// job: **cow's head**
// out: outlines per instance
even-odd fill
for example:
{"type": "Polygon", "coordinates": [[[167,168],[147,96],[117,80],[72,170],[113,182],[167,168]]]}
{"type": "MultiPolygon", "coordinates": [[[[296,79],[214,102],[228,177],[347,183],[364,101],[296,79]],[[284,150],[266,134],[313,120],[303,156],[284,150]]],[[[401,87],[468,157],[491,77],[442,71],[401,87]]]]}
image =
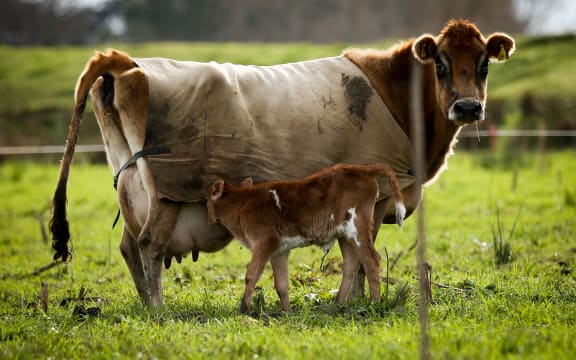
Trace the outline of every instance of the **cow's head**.
{"type": "Polygon", "coordinates": [[[435,63],[436,99],[444,117],[458,125],[462,125],[483,120],[485,116],[485,109],[488,66],[490,61],[506,61],[515,49],[514,40],[504,33],[495,33],[485,39],[474,24],[464,20],[451,20],[446,26],[438,37],[424,34],[413,43],[412,50],[415,57],[423,63],[435,63]]]}

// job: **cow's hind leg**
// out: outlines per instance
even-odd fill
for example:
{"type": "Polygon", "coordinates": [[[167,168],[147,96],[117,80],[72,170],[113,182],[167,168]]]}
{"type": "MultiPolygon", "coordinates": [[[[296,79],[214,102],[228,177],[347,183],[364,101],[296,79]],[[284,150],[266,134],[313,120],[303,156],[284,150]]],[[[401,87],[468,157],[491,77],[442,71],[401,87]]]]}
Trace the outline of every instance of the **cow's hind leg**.
{"type": "Polygon", "coordinates": [[[288,263],[289,251],[273,256],[270,260],[272,267],[274,278],[274,282],[276,291],[280,299],[283,310],[287,312],[291,312],[291,308],[289,296],[289,278],[288,263]]]}
{"type": "Polygon", "coordinates": [[[177,220],[179,207],[177,203],[162,200],[157,202],[157,207],[151,207],[156,211],[150,211],[147,220],[139,237],[138,241],[144,273],[146,278],[147,288],[150,295],[151,305],[158,306],[162,304],[162,268],[165,255],[168,244],[177,220]]]}
{"type": "Polygon", "coordinates": [[[141,300],[144,304],[150,303],[150,299],[140,255],[140,250],[137,242],[134,237],[130,234],[128,230],[124,227],[120,246],[120,250],[128,267],[132,277],[141,300]]]}

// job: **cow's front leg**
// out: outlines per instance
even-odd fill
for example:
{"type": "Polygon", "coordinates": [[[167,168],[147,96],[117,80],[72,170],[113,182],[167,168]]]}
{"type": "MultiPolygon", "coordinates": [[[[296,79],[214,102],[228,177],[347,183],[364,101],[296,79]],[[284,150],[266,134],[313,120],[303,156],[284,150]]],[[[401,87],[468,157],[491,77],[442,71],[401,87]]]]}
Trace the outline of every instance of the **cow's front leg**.
{"type": "Polygon", "coordinates": [[[283,310],[287,312],[291,312],[291,308],[289,296],[289,278],[288,263],[289,251],[273,256],[270,260],[272,267],[274,278],[274,282],[276,291],[280,299],[283,310]]]}
{"type": "Polygon", "coordinates": [[[177,220],[179,207],[177,203],[162,200],[157,202],[157,207],[151,206],[154,211],[150,211],[146,222],[139,236],[138,242],[143,269],[146,280],[147,288],[150,298],[150,304],[153,306],[158,306],[162,304],[162,268],[168,244],[177,220]]]}
{"type": "Polygon", "coordinates": [[[139,295],[143,303],[147,304],[151,301],[142,264],[139,247],[137,242],[127,229],[125,226],[123,229],[122,239],[120,245],[120,250],[129,269],[139,295]]]}

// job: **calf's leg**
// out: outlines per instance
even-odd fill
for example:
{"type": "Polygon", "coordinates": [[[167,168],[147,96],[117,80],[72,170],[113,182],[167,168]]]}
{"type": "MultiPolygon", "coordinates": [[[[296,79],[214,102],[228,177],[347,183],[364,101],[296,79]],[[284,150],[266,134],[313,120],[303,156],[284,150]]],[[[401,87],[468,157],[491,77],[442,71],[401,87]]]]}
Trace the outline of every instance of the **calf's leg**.
{"type": "MultiPolygon", "coordinates": [[[[381,223],[390,224],[396,223],[395,206],[393,199],[388,198],[378,201],[375,205],[373,218],[375,223],[372,233],[372,240],[375,242],[381,223]]],[[[408,218],[415,210],[421,201],[423,192],[422,187],[415,183],[402,190],[406,212],[405,218],[408,218]]],[[[364,279],[365,273],[363,267],[359,267],[358,272],[355,274],[350,298],[364,297],[364,279]]]]}
{"type": "Polygon", "coordinates": [[[344,238],[338,238],[339,245],[343,258],[343,271],[342,280],[336,299],[336,303],[341,304],[345,303],[348,299],[354,281],[354,277],[360,267],[360,264],[358,258],[351,242],[344,238]]]}
{"type": "Polygon", "coordinates": [[[366,273],[368,279],[370,291],[370,297],[372,301],[378,300],[380,295],[380,256],[374,247],[374,244],[372,240],[372,224],[373,218],[372,207],[367,206],[359,209],[358,217],[355,220],[355,224],[358,232],[357,234],[357,238],[348,240],[353,241],[354,249],[366,273]]]}
{"type": "Polygon", "coordinates": [[[289,296],[289,278],[288,263],[289,251],[284,252],[284,253],[273,256],[270,260],[272,267],[274,278],[274,282],[276,291],[280,299],[283,310],[287,312],[291,312],[291,308],[289,296]]]}
{"type": "MultiPolygon", "coordinates": [[[[349,295],[349,299],[353,300],[365,297],[364,296],[364,287],[365,271],[364,267],[360,264],[357,265],[352,275],[353,277],[351,288],[349,295]]],[[[374,207],[373,220],[373,224],[374,224],[371,235],[371,240],[374,244],[383,219],[389,207],[389,200],[384,199],[376,203],[374,207]]],[[[395,206],[394,209],[395,212],[395,206]]]]}
{"type": "Polygon", "coordinates": [[[254,289],[263,272],[266,263],[270,257],[270,253],[265,251],[262,247],[254,247],[252,250],[252,257],[250,263],[248,264],[245,279],[245,290],[241,302],[239,312],[246,315],[249,311],[254,289]]]}
{"type": "Polygon", "coordinates": [[[370,297],[372,301],[377,301],[380,296],[380,256],[374,248],[371,241],[368,237],[369,242],[364,241],[356,248],[357,254],[364,269],[365,269],[368,280],[370,291],[370,297]]]}

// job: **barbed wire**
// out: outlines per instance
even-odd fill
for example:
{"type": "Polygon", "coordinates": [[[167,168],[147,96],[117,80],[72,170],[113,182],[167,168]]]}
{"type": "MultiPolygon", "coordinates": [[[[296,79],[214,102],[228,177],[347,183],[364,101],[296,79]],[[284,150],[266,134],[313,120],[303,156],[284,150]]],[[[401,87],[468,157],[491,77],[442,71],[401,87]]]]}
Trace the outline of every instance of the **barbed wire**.
{"type": "MultiPolygon", "coordinates": [[[[24,155],[47,154],[62,154],[64,151],[64,145],[48,145],[46,146],[0,146],[0,155],[24,155]]],[[[105,151],[104,145],[77,145],[75,151],[75,152],[80,153],[101,152],[105,151]]]]}
{"type": "MultiPolygon", "coordinates": [[[[496,137],[576,137],[576,130],[512,130],[472,130],[462,131],[458,136],[459,138],[496,137]]],[[[53,154],[62,154],[64,150],[64,145],[47,145],[43,146],[0,146],[0,155],[30,155],[53,154]]],[[[94,144],[90,145],[77,145],[75,152],[80,153],[105,152],[104,145],[100,144],[94,144]]]]}

